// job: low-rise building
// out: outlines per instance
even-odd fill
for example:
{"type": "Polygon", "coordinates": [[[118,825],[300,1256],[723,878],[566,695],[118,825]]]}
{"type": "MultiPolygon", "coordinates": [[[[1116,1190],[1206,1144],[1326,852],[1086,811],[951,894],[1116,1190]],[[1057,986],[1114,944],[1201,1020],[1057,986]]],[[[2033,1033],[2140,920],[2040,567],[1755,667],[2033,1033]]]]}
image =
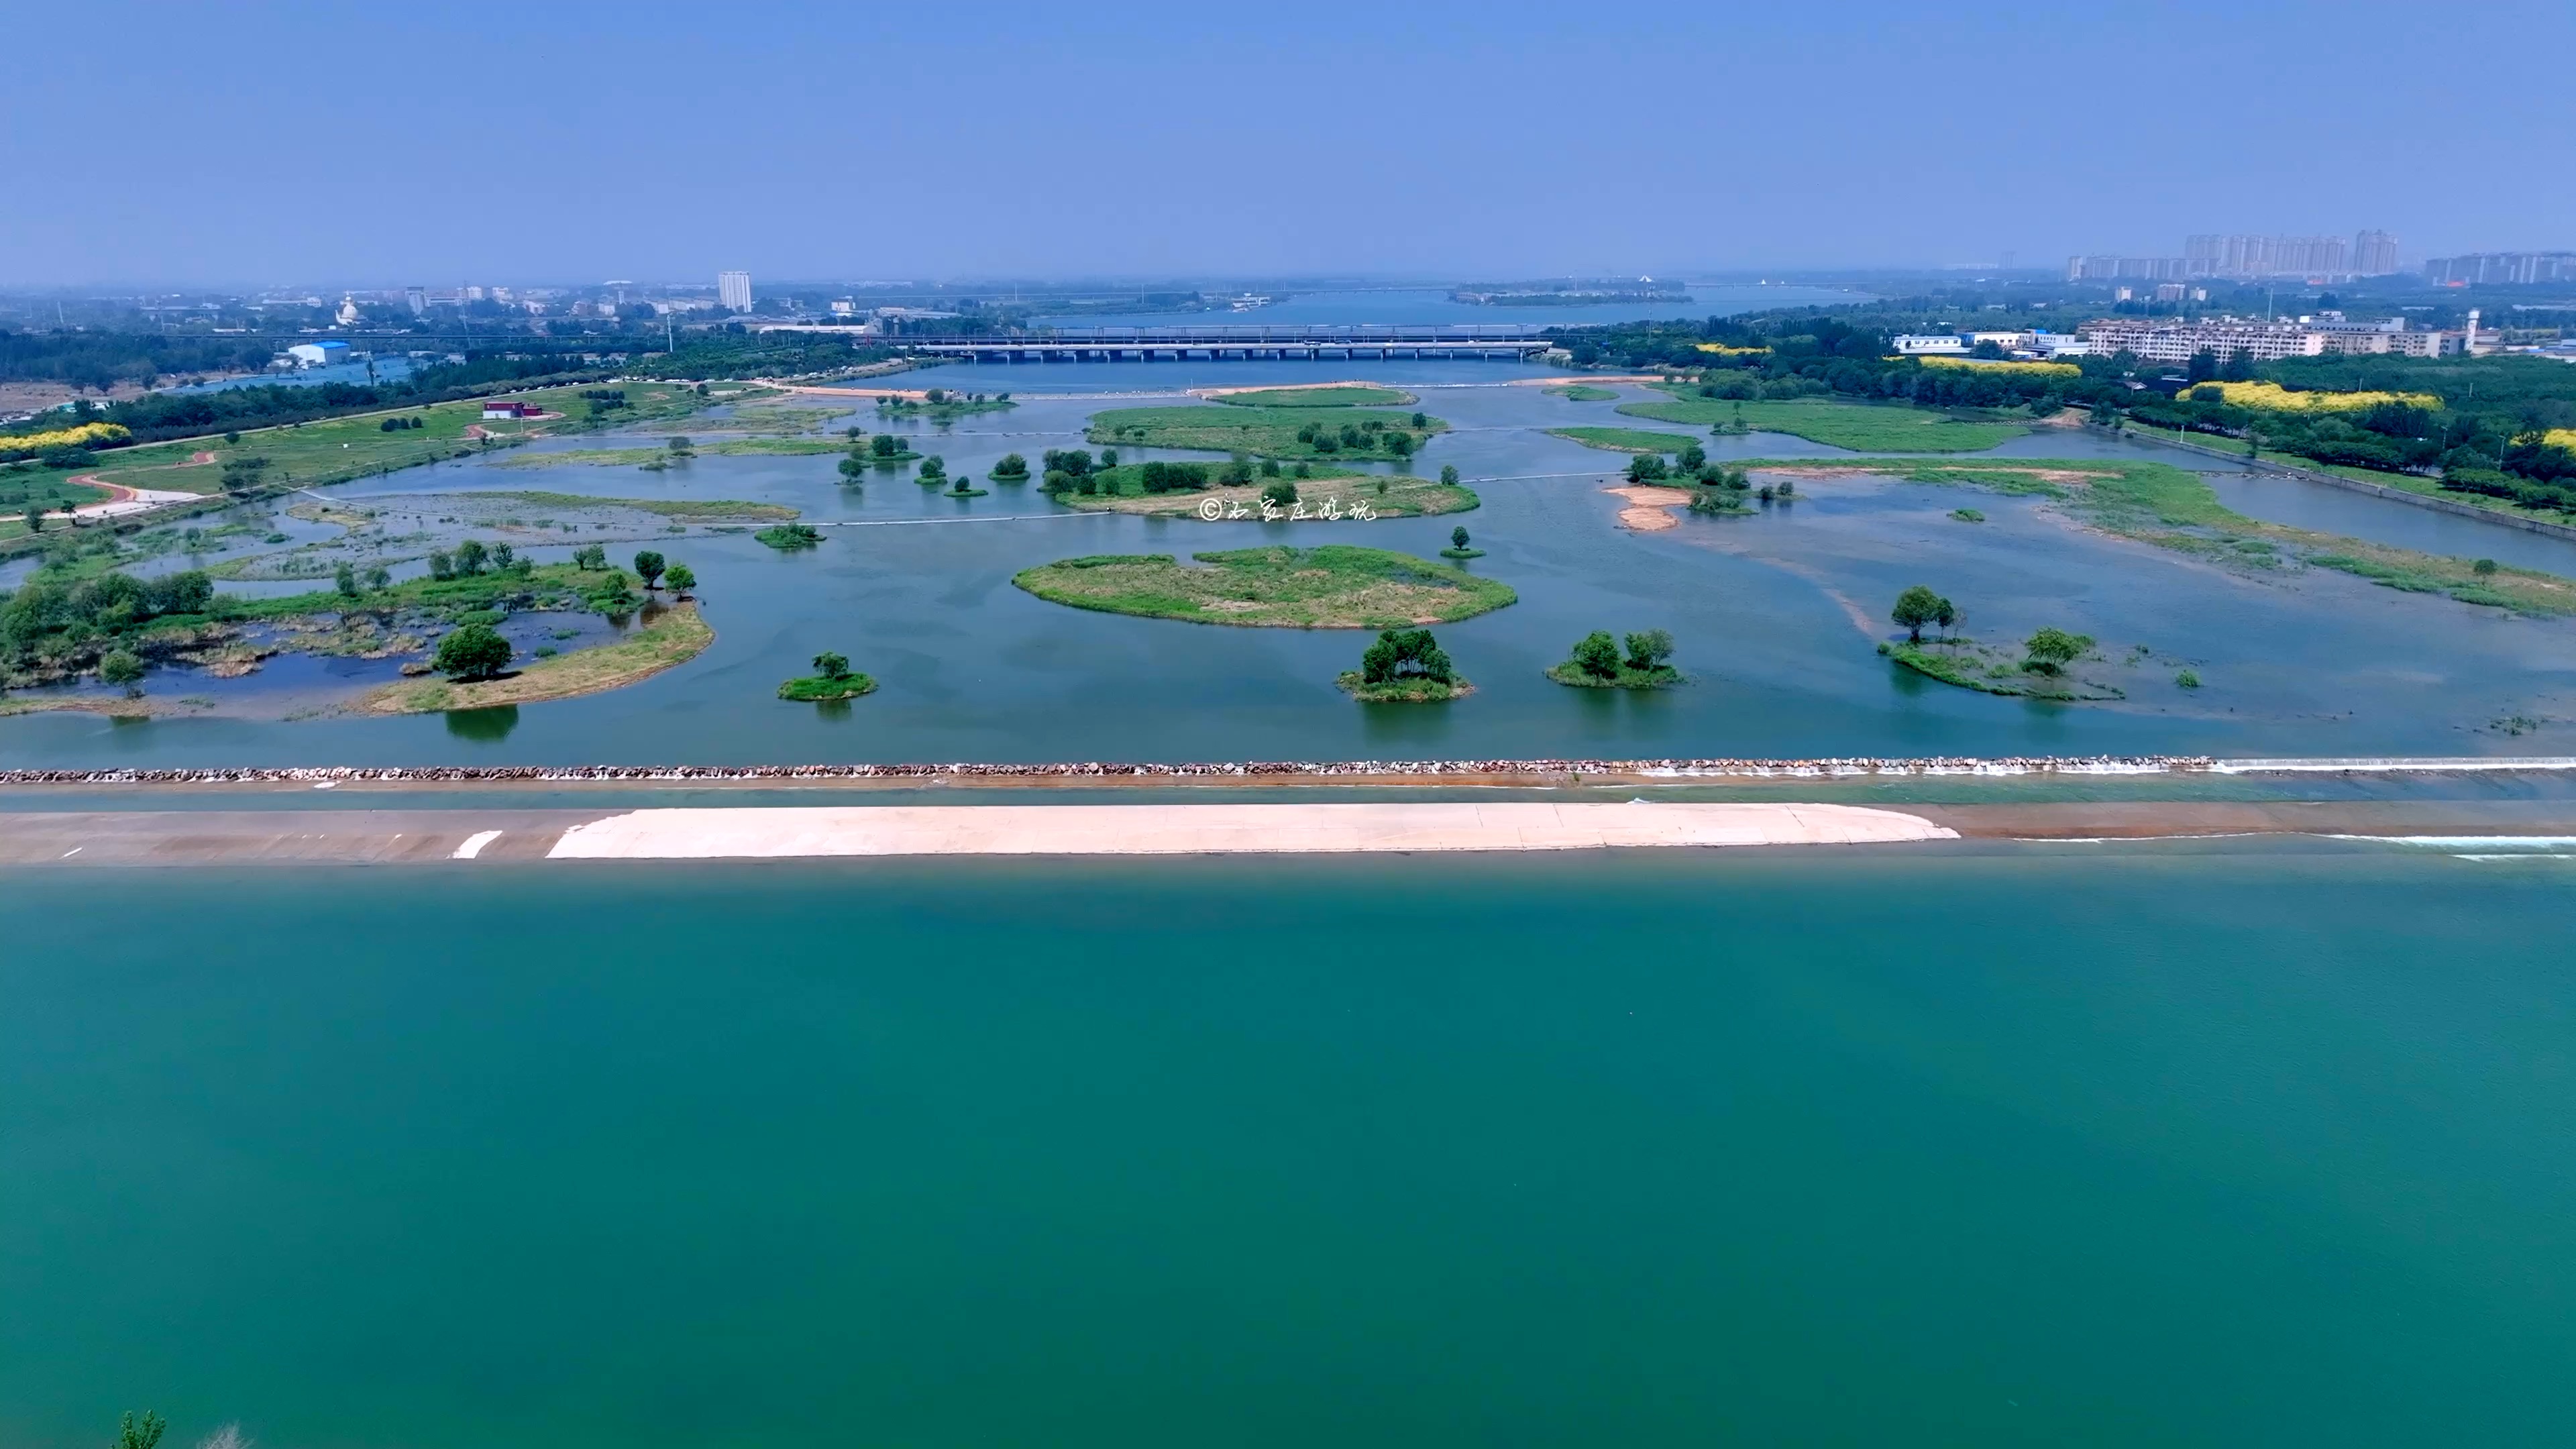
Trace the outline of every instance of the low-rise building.
{"type": "Polygon", "coordinates": [[[287,348],[286,355],[299,368],[319,367],[348,362],[351,350],[345,341],[324,340],[311,343],[298,344],[287,348]]]}
{"type": "Polygon", "coordinates": [[[482,404],[481,415],[485,420],[510,420],[540,417],[543,409],[535,405],[507,399],[488,399],[482,404]]]}
{"type": "Polygon", "coordinates": [[[2125,318],[2088,321],[2078,332],[2094,356],[2127,351],[2144,361],[2184,362],[2204,349],[2223,359],[2241,351],[2259,363],[2297,356],[2318,356],[2328,350],[2326,334],[2301,324],[2229,318],[2206,319],[2183,322],[2125,318]]]}
{"type": "Polygon", "coordinates": [[[1905,334],[1894,336],[1890,342],[1895,353],[1900,356],[1935,355],[1964,355],[1970,350],[1970,343],[1957,334],[1905,334]]]}

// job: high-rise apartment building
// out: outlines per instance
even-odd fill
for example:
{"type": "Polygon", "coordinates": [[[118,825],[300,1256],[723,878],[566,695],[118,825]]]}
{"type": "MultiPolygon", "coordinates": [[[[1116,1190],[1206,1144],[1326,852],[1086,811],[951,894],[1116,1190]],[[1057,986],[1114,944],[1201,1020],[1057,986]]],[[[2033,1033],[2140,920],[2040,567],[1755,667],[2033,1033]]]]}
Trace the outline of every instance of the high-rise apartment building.
{"type": "Polygon", "coordinates": [[[745,271],[723,271],[718,276],[719,302],[726,308],[739,312],[749,312],[753,306],[750,274],[745,271]]]}
{"type": "Polygon", "coordinates": [[[405,299],[409,309],[414,316],[419,316],[425,313],[429,305],[427,291],[424,287],[414,286],[405,288],[405,299]]]}
{"type": "Polygon", "coordinates": [[[2184,261],[2189,276],[2255,278],[2273,276],[2326,277],[2359,274],[2382,274],[2395,270],[2395,237],[2383,232],[2364,231],[2348,246],[2342,238],[2204,234],[2187,237],[2184,261]],[[2359,253],[2371,252],[2366,262],[2359,253]]]}
{"type": "Polygon", "coordinates": [[[2423,270],[2428,281],[2438,284],[2526,284],[2576,281],[2576,252],[2474,254],[2428,260],[2423,270]]]}

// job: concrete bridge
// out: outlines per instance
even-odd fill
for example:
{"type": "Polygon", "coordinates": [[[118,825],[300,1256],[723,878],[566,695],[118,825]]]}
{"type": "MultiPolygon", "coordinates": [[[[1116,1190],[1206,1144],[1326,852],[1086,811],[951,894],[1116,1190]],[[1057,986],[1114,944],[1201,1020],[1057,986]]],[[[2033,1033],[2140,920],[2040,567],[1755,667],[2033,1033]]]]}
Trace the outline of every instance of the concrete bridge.
{"type": "Polygon", "coordinates": [[[1004,337],[924,337],[904,340],[917,353],[1001,362],[1050,362],[1260,359],[1296,360],[1421,358],[1528,359],[1555,346],[1537,327],[1513,325],[1446,326],[1199,326],[1195,327],[1063,329],[1043,335],[1004,337]]]}

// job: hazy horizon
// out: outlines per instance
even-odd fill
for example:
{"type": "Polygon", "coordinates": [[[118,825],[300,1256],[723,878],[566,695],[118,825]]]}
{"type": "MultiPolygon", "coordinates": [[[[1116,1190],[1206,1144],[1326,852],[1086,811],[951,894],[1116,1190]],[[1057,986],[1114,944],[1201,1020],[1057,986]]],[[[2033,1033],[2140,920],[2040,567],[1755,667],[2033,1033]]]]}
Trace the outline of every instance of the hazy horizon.
{"type": "Polygon", "coordinates": [[[1721,17],[1653,12],[1616,24],[1525,5],[1412,11],[1310,6],[1292,28],[1177,6],[1127,6],[1105,17],[1006,3],[955,22],[798,6],[721,15],[657,4],[508,11],[427,4],[396,14],[304,7],[169,10],[115,4],[21,16],[22,55],[47,57],[0,97],[0,159],[55,205],[21,205],[0,235],[0,288],[687,280],[738,267],[765,281],[1437,280],[1937,269],[1999,262],[2050,270],[2072,252],[2177,255],[2187,232],[2397,233],[2406,262],[2461,251],[2576,247],[2576,201],[2532,165],[2531,144],[2576,133],[2576,88],[2482,79],[2507,57],[2561,53],[2576,31],[2566,7],[2166,7],[2148,23],[2024,6],[1935,22],[1894,5],[1721,17]],[[149,35],[140,53],[99,36],[149,35]]]}

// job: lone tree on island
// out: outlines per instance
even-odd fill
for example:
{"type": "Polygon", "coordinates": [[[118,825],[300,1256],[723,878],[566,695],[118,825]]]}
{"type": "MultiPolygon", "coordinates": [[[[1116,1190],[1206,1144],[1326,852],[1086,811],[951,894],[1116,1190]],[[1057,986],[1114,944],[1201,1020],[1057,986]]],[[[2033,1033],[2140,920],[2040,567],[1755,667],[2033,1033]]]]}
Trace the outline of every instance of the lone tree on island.
{"type": "Polygon", "coordinates": [[[812,664],[818,676],[835,681],[848,677],[850,670],[848,657],[839,653],[826,651],[813,657],[812,664]]]}
{"type": "Polygon", "coordinates": [[[1891,615],[1893,622],[1909,631],[1909,642],[1920,644],[1922,627],[1937,623],[1946,630],[1959,616],[1954,604],[1926,586],[1917,585],[1906,588],[1898,597],[1891,615]]]}
{"type": "Polygon", "coordinates": [[[1469,531],[1463,526],[1453,527],[1451,538],[1452,548],[1463,550],[1468,547],[1470,539],[1469,531]]]}
{"type": "Polygon", "coordinates": [[[697,580],[692,569],[681,563],[672,563],[669,568],[666,577],[669,586],[679,596],[685,598],[696,585],[697,580]]]}
{"type": "Polygon", "coordinates": [[[2083,655],[2095,642],[2090,636],[2074,635],[2050,626],[2041,628],[2026,641],[2027,667],[2041,673],[2053,675],[2061,672],[2065,666],[2083,655]]]}
{"type": "Polygon", "coordinates": [[[513,655],[512,645],[489,626],[478,623],[465,625],[451,632],[440,641],[434,660],[435,667],[458,681],[488,679],[507,667],[513,655]]]}
{"type": "Polygon", "coordinates": [[[657,551],[643,550],[633,555],[633,567],[648,592],[658,587],[658,581],[665,571],[666,565],[663,555],[657,551]]]}

